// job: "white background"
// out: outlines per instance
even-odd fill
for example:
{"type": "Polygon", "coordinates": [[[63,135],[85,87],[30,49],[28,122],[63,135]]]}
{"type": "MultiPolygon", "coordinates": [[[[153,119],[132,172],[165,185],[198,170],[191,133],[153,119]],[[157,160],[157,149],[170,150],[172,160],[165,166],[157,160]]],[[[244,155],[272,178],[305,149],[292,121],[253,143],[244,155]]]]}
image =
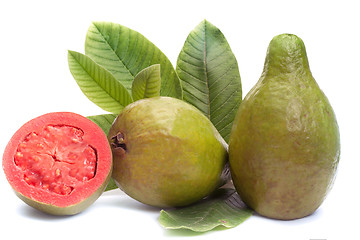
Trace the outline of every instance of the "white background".
{"type": "Polygon", "coordinates": [[[187,231],[164,230],[158,223],[159,210],[139,203],[117,190],[103,194],[90,208],[80,214],[70,217],[55,217],[46,215],[29,207],[16,197],[6,180],[3,171],[0,171],[0,238],[33,239],[136,239],[151,237],[158,239],[221,239],[229,238],[250,240],[255,239],[293,239],[306,240],[310,239],[347,240],[360,239],[358,228],[359,206],[359,180],[360,160],[359,156],[360,116],[359,97],[360,41],[359,26],[360,22],[359,5],[354,1],[343,0],[339,1],[200,1],[196,0],[168,1],[140,1],[136,0],[122,1],[33,1],[1,1],[0,6],[0,102],[1,106],[0,147],[1,154],[12,134],[25,122],[44,113],[56,111],[72,111],[86,116],[105,113],[83,95],[69,71],[67,60],[67,49],[83,52],[86,32],[92,21],[110,21],[124,25],[140,32],[161,49],[175,66],[179,53],[188,34],[204,19],[218,27],[226,37],[238,61],[243,87],[243,97],[257,81],[261,73],[268,44],[275,35],[283,33],[293,33],[302,38],[305,43],[313,76],[329,99],[336,113],[341,133],[341,158],[335,185],[323,204],[313,216],[293,221],[279,221],[262,218],[256,215],[237,227],[227,230],[216,230],[203,234],[197,234],[187,231]]]}

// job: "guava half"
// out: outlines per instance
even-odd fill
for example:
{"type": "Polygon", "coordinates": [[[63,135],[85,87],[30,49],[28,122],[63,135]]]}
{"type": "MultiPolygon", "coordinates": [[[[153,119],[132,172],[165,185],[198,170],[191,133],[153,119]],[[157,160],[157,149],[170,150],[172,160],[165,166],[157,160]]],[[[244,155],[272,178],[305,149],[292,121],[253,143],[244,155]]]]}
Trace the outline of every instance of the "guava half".
{"type": "Polygon", "coordinates": [[[41,211],[55,215],[72,215],[82,211],[93,203],[102,193],[110,180],[112,169],[112,153],[106,136],[102,129],[90,120],[80,115],[69,112],[53,112],[35,118],[26,123],[13,135],[5,149],[3,156],[3,169],[7,179],[17,196],[29,205],[41,211]]]}

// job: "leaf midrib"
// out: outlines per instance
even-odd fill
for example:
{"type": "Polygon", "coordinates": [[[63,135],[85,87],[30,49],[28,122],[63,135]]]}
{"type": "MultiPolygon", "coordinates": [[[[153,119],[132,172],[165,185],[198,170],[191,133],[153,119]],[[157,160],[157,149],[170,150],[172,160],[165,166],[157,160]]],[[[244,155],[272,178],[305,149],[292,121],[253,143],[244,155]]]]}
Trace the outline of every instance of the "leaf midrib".
{"type": "Polygon", "coordinates": [[[205,21],[204,28],[204,74],[206,86],[207,94],[208,118],[211,119],[210,99],[210,95],[209,82],[207,72],[208,71],[207,66],[207,47],[206,30],[206,23],[205,21]]]}
{"type": "MultiPolygon", "coordinates": [[[[98,87],[99,86],[108,96],[116,101],[119,105],[123,107],[122,104],[119,103],[118,100],[111,95],[99,82],[95,80],[94,76],[90,73],[90,70],[87,70],[83,64],[81,64],[81,62],[74,56],[72,52],[70,52],[73,58],[90,78],[93,79],[94,83],[95,81],[98,87]]],[[[91,63],[96,65],[96,63],[95,62],[91,63]]],[[[109,71],[108,74],[111,74],[109,71]]],[[[92,61],[91,59],[88,60],[92,61]]]]}
{"type": "MultiPolygon", "coordinates": [[[[117,58],[125,68],[132,77],[134,78],[135,76],[130,70],[128,67],[116,52],[109,43],[96,24],[96,22],[93,22],[93,24],[95,27],[97,31],[98,31],[105,43],[117,57],[117,58]]],[[[127,46],[129,46],[130,37],[127,38],[128,42],[127,46]]]]}

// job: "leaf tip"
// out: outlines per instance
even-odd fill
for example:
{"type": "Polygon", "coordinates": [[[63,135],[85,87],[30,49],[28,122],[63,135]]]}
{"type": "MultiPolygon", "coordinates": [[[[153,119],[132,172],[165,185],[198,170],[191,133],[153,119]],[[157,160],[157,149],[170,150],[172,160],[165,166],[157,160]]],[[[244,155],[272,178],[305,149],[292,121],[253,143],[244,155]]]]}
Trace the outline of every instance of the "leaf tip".
{"type": "Polygon", "coordinates": [[[75,51],[71,50],[67,50],[68,54],[69,55],[73,55],[75,51]]]}
{"type": "Polygon", "coordinates": [[[204,19],[201,23],[201,24],[206,25],[212,25],[210,26],[214,25],[206,19],[204,19]]]}
{"type": "Polygon", "coordinates": [[[96,26],[97,25],[101,23],[101,21],[92,21],[90,25],[96,26]]]}

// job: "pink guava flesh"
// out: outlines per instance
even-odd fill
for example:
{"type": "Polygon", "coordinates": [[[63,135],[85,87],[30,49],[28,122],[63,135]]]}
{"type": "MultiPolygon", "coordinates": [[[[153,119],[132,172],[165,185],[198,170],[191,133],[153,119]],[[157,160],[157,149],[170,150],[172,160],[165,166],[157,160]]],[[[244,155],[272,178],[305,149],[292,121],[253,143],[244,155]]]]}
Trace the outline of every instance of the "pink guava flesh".
{"type": "Polygon", "coordinates": [[[23,178],[26,183],[36,188],[40,188],[61,195],[67,195],[71,193],[75,187],[81,186],[95,176],[97,163],[97,155],[95,149],[83,140],[84,132],[80,129],[75,127],[62,125],[47,125],[37,132],[31,132],[18,145],[14,158],[15,165],[23,172],[23,178]]]}

